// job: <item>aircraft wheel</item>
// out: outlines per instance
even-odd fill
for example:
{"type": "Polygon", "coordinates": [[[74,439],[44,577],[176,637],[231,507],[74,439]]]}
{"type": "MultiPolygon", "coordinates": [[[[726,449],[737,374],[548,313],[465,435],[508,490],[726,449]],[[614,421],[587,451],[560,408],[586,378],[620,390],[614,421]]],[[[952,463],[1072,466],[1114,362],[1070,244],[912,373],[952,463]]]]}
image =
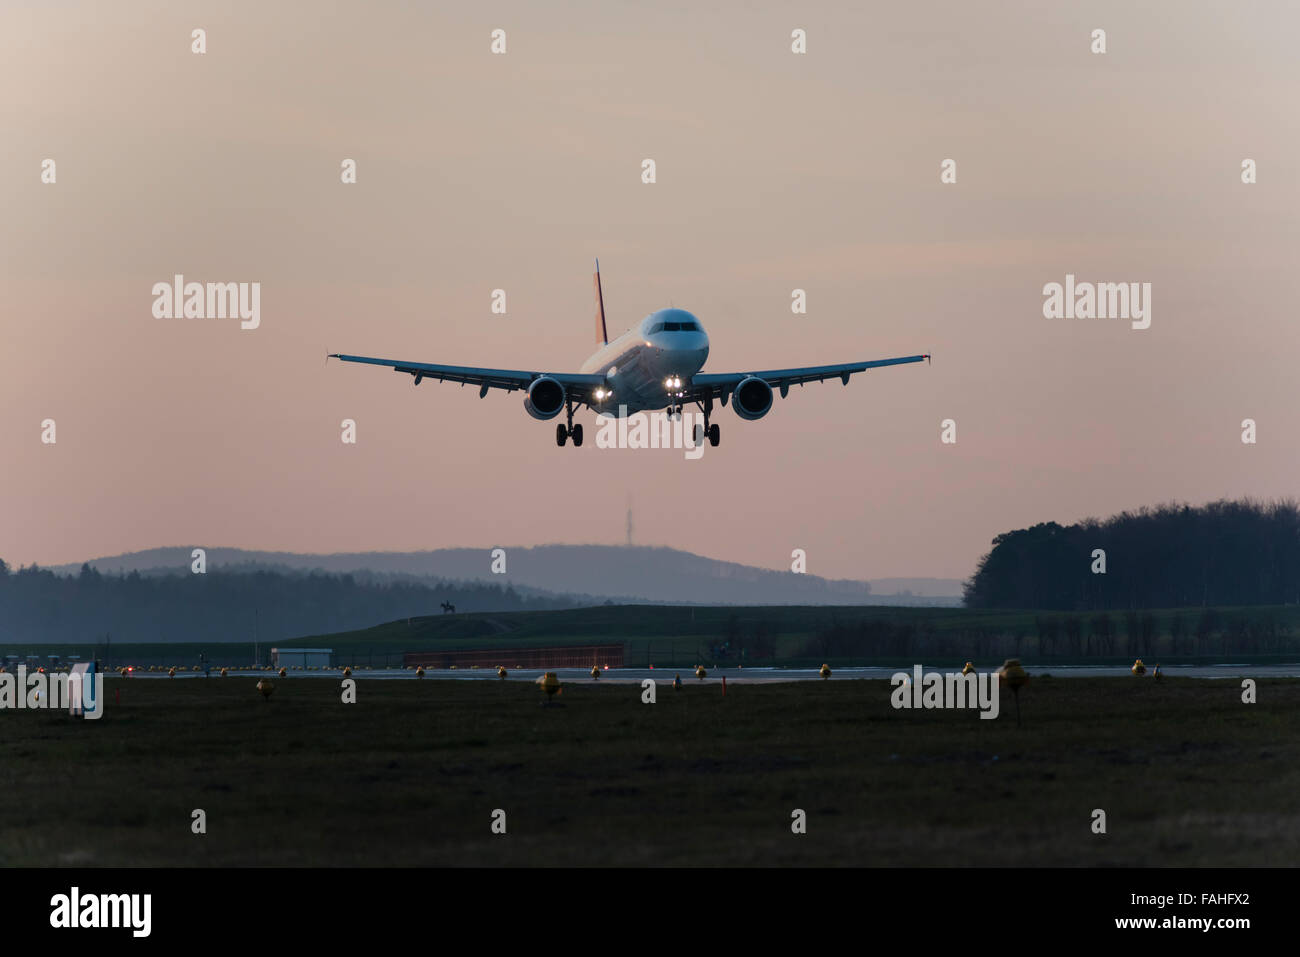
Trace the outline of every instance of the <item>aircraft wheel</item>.
{"type": "Polygon", "coordinates": [[[720,429],[719,425],[715,423],[710,426],[708,432],[709,441],[711,446],[716,447],[719,445],[720,437],[720,429]]]}
{"type": "Polygon", "coordinates": [[[583,442],[583,426],[580,424],[576,424],[572,430],[573,445],[576,447],[580,447],[583,442]]]}
{"type": "Polygon", "coordinates": [[[695,424],[693,431],[693,446],[697,448],[702,446],[706,435],[706,430],[701,424],[695,424]]]}
{"type": "Polygon", "coordinates": [[[568,436],[566,426],[560,423],[556,428],[556,440],[557,446],[563,447],[565,445],[568,436]]]}

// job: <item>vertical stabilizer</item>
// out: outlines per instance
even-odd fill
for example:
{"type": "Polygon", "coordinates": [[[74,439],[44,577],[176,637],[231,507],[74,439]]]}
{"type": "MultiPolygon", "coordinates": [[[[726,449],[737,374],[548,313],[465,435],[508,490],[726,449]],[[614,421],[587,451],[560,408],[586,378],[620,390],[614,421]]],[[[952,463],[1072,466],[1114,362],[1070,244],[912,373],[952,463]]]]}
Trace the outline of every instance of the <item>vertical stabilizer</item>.
{"type": "Polygon", "coordinates": [[[595,333],[597,345],[604,345],[608,342],[599,269],[599,263],[598,258],[595,263],[594,284],[595,306],[595,333]]]}

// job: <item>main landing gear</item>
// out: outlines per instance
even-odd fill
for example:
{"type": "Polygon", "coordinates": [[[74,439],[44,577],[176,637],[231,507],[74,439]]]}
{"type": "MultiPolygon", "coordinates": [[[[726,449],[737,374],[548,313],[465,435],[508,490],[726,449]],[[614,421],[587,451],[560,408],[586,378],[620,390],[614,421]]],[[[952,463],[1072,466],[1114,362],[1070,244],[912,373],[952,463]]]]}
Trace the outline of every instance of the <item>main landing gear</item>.
{"type": "Polygon", "coordinates": [[[566,416],[567,424],[556,424],[556,438],[557,446],[562,447],[566,444],[567,439],[572,438],[574,447],[580,447],[583,442],[583,427],[580,423],[576,425],[573,424],[573,407],[571,401],[566,401],[566,416]]]}
{"type": "Polygon", "coordinates": [[[583,426],[579,424],[567,428],[563,423],[556,426],[556,441],[558,446],[562,447],[566,444],[566,440],[571,437],[575,447],[580,447],[583,442],[583,426]]]}
{"type": "Polygon", "coordinates": [[[694,428],[694,444],[697,448],[702,445],[706,436],[711,446],[715,447],[718,446],[720,439],[720,430],[718,425],[704,426],[697,424],[694,428]]]}
{"type": "Polygon", "coordinates": [[[701,446],[706,436],[711,446],[718,447],[720,440],[720,429],[717,423],[710,425],[709,421],[713,406],[713,401],[711,396],[704,398],[703,403],[698,403],[704,418],[703,426],[697,424],[694,429],[694,445],[701,446]]]}

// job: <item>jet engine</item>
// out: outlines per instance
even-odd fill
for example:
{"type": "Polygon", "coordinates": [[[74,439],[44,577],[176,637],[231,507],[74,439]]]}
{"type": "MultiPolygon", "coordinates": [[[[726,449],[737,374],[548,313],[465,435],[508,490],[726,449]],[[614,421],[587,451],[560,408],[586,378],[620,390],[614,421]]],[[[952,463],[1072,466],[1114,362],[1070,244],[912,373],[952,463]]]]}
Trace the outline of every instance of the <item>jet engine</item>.
{"type": "Polygon", "coordinates": [[[524,405],[529,415],[536,419],[547,420],[556,416],[564,409],[566,402],[566,392],[562,384],[557,380],[548,376],[541,376],[530,383],[524,405]]]}
{"type": "Polygon", "coordinates": [[[735,388],[733,394],[733,409],[743,420],[758,420],[769,412],[773,403],[773,394],[771,386],[761,378],[751,376],[742,380],[735,388]]]}

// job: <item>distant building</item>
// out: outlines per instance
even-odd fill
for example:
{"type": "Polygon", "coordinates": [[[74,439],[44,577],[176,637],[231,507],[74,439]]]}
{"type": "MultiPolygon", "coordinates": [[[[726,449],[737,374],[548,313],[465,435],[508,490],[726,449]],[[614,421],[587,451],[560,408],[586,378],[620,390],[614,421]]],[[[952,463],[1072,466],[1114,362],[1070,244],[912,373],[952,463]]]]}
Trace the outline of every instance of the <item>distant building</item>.
{"type": "Polygon", "coordinates": [[[271,648],[272,667],[276,668],[285,667],[289,668],[298,667],[328,667],[331,663],[332,649],[310,648],[271,648]]]}
{"type": "Polygon", "coordinates": [[[539,648],[519,648],[408,652],[404,654],[403,666],[438,669],[483,667],[492,668],[502,664],[508,667],[549,669],[556,668],[604,666],[615,668],[624,667],[624,644],[601,645],[579,645],[539,648]]]}

